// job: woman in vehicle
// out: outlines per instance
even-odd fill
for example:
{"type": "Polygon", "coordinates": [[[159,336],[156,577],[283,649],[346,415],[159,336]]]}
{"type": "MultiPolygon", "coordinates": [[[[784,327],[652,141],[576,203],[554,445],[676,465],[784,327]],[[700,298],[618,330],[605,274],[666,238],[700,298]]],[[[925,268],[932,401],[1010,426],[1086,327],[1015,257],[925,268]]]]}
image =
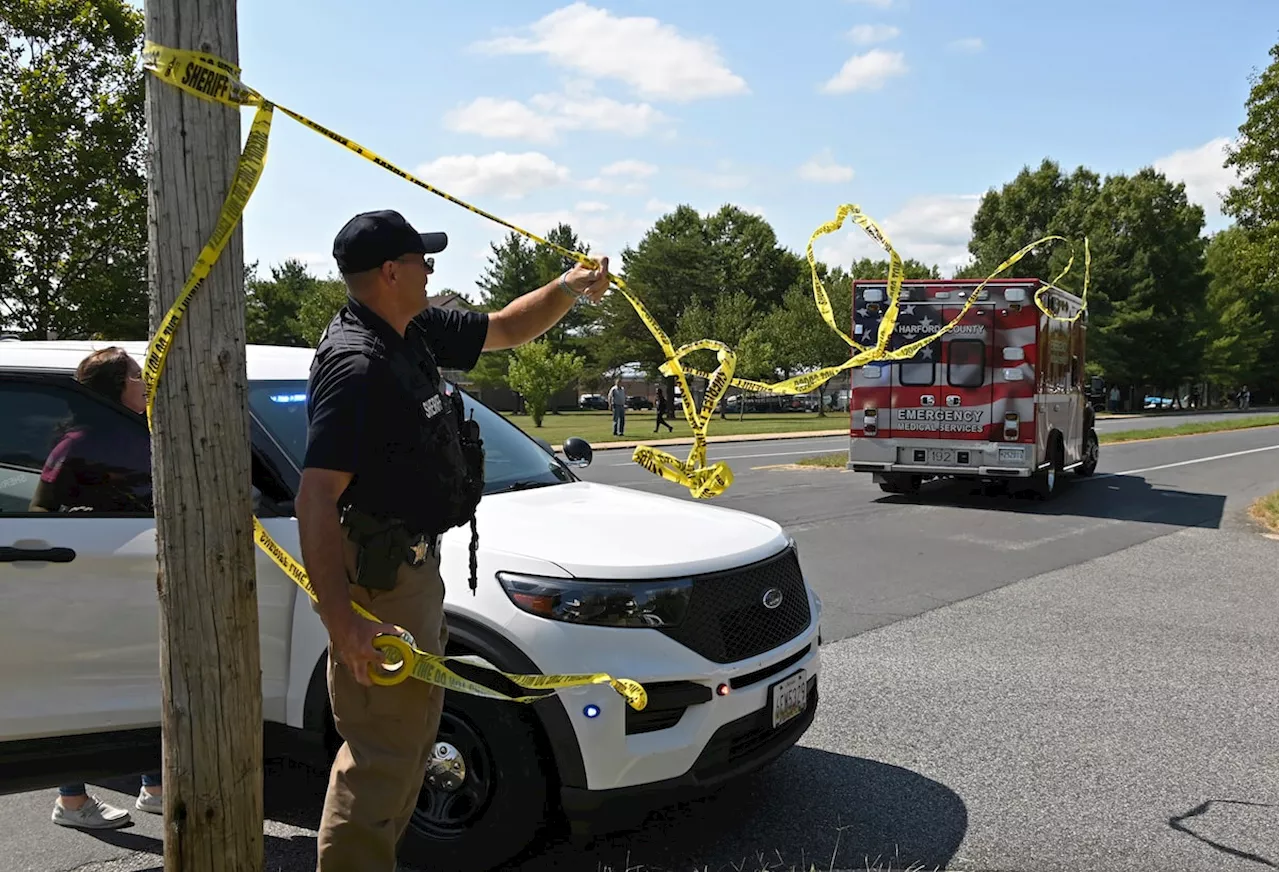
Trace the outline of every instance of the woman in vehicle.
{"type": "MultiPolygon", "coordinates": [[[[31,506],[32,511],[59,512],[152,512],[149,435],[141,428],[99,427],[94,422],[71,420],[56,433],[58,441],[46,460],[31,506]],[[127,435],[136,431],[137,438],[127,435]]],[[[137,414],[145,414],[145,395],[141,367],[122,348],[110,347],[87,356],[77,368],[76,378],[82,385],[137,414]]],[[[116,808],[87,793],[84,783],[61,785],[51,818],[56,825],[88,829],[110,829],[127,825],[131,819],[128,810],[116,808]]],[[[160,772],[144,774],[135,809],[162,815],[163,804],[160,772]]]]}

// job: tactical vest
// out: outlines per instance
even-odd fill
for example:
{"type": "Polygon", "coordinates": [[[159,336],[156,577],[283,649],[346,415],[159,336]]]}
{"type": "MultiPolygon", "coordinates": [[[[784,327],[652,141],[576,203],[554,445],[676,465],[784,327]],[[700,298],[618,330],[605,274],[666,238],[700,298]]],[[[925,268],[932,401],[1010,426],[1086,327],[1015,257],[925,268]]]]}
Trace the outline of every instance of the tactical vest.
{"type": "Polygon", "coordinates": [[[412,358],[413,350],[389,350],[380,338],[365,330],[355,334],[346,333],[329,345],[333,353],[359,352],[384,356],[397,380],[413,404],[419,429],[417,446],[422,457],[412,517],[388,518],[384,506],[366,505],[360,497],[358,474],[340,500],[340,511],[353,510],[383,521],[398,521],[410,535],[424,534],[432,538],[452,528],[470,523],[470,587],[474,595],[476,585],[478,534],[474,515],[483,493],[485,455],[478,422],[466,416],[459,389],[448,394],[433,355],[424,341],[415,343],[422,365],[412,358]]]}

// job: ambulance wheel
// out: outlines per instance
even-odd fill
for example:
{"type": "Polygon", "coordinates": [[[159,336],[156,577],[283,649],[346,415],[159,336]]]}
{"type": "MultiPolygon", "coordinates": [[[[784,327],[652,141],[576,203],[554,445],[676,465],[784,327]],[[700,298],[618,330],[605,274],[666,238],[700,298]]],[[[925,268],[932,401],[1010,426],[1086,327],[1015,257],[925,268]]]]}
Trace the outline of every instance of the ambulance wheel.
{"type": "Polygon", "coordinates": [[[1035,494],[1041,500],[1049,500],[1056,494],[1061,485],[1063,466],[1063,453],[1060,439],[1053,439],[1048,467],[1038,472],[1035,484],[1035,494]]]}
{"type": "Polygon", "coordinates": [[[1091,429],[1086,433],[1082,450],[1081,464],[1076,469],[1077,474],[1084,477],[1092,476],[1096,470],[1099,457],[1099,440],[1095,431],[1091,429]]]}
{"type": "Polygon", "coordinates": [[[893,494],[914,495],[918,494],[921,484],[921,477],[917,475],[898,474],[887,474],[879,484],[882,491],[893,494]]]}
{"type": "Polygon", "coordinates": [[[429,767],[399,852],[401,862],[441,870],[483,870],[501,867],[533,842],[549,820],[547,779],[538,761],[543,758],[534,727],[513,704],[453,692],[447,694],[435,747],[435,757],[448,763],[438,775],[429,767]]]}

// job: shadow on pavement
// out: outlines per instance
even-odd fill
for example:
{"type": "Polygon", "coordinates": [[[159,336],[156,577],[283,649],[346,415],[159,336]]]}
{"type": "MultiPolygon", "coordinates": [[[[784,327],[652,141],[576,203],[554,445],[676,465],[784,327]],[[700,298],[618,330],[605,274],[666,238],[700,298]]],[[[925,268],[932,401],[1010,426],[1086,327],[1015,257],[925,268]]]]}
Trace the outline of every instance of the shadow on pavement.
{"type": "MultiPolygon", "coordinates": [[[[1209,800],[1182,814],[1169,818],[1169,826],[1175,830],[1190,836],[1218,851],[1226,855],[1254,862],[1272,868],[1278,868],[1277,863],[1260,855],[1241,848],[1230,846],[1221,841],[1223,837],[1211,838],[1192,829],[1188,823],[1189,819],[1207,815],[1215,805],[1225,808],[1233,806],[1262,809],[1275,809],[1274,804],[1220,799],[1209,800]]],[[[1242,832],[1260,833],[1267,818],[1274,822],[1274,812],[1266,812],[1264,818],[1261,814],[1255,819],[1246,819],[1242,821],[1232,821],[1237,825],[1228,827],[1237,839],[1242,832]]],[[[1206,827],[1212,827],[1213,823],[1222,823],[1209,818],[1206,827]]],[[[1230,811],[1225,813],[1230,820],[1230,811]]]]}
{"type": "Polygon", "coordinates": [[[643,868],[649,872],[661,870],[786,869],[831,868],[874,868],[891,870],[947,868],[967,832],[967,810],[961,798],[946,786],[904,768],[807,747],[795,747],[765,770],[738,781],[716,795],[652,813],[642,828],[595,839],[588,844],[552,843],[517,867],[525,872],[573,869],[595,872],[643,868]]]}
{"type": "MultiPolygon", "coordinates": [[[[967,808],[959,796],[946,786],[905,768],[797,745],[763,771],[741,778],[717,794],[655,811],[639,828],[581,841],[554,834],[508,868],[531,872],[562,870],[603,872],[642,868],[649,872],[772,868],[875,869],[890,871],[947,869],[968,829],[967,808]]],[[[313,831],[319,822],[328,773],[285,761],[267,760],[264,801],[267,820],[313,831]]],[[[315,836],[301,834],[288,838],[265,836],[267,868],[310,868],[315,856],[315,836]]],[[[163,844],[157,839],[123,830],[93,834],[102,841],[134,851],[163,855],[163,844]]],[[[422,872],[402,865],[403,872],[422,872]]]]}
{"type": "Polygon", "coordinates": [[[1196,493],[1154,487],[1139,475],[1104,475],[1083,479],[1068,474],[1056,495],[1045,502],[1019,489],[1026,486],[1012,481],[986,485],[952,480],[925,482],[917,496],[886,495],[875,502],[890,505],[921,504],[979,509],[1028,515],[1065,516],[1161,524],[1170,526],[1220,528],[1224,514],[1226,499],[1225,495],[1196,493]]]}

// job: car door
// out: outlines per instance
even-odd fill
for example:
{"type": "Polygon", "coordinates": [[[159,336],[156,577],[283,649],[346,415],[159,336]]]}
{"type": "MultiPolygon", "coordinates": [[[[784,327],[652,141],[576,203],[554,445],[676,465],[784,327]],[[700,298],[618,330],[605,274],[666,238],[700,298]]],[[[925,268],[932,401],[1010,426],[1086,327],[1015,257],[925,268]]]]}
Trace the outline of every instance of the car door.
{"type": "MultiPolygon", "coordinates": [[[[160,705],[155,527],[147,499],[130,510],[103,512],[70,505],[34,512],[32,505],[50,451],[72,431],[91,432],[98,445],[132,442],[147,438],[144,419],[68,380],[8,374],[0,377],[0,546],[0,664],[0,733],[6,740],[155,725],[160,705]]],[[[145,453],[119,457],[102,475],[142,477],[144,495],[149,497],[150,465],[145,453]]]]}

